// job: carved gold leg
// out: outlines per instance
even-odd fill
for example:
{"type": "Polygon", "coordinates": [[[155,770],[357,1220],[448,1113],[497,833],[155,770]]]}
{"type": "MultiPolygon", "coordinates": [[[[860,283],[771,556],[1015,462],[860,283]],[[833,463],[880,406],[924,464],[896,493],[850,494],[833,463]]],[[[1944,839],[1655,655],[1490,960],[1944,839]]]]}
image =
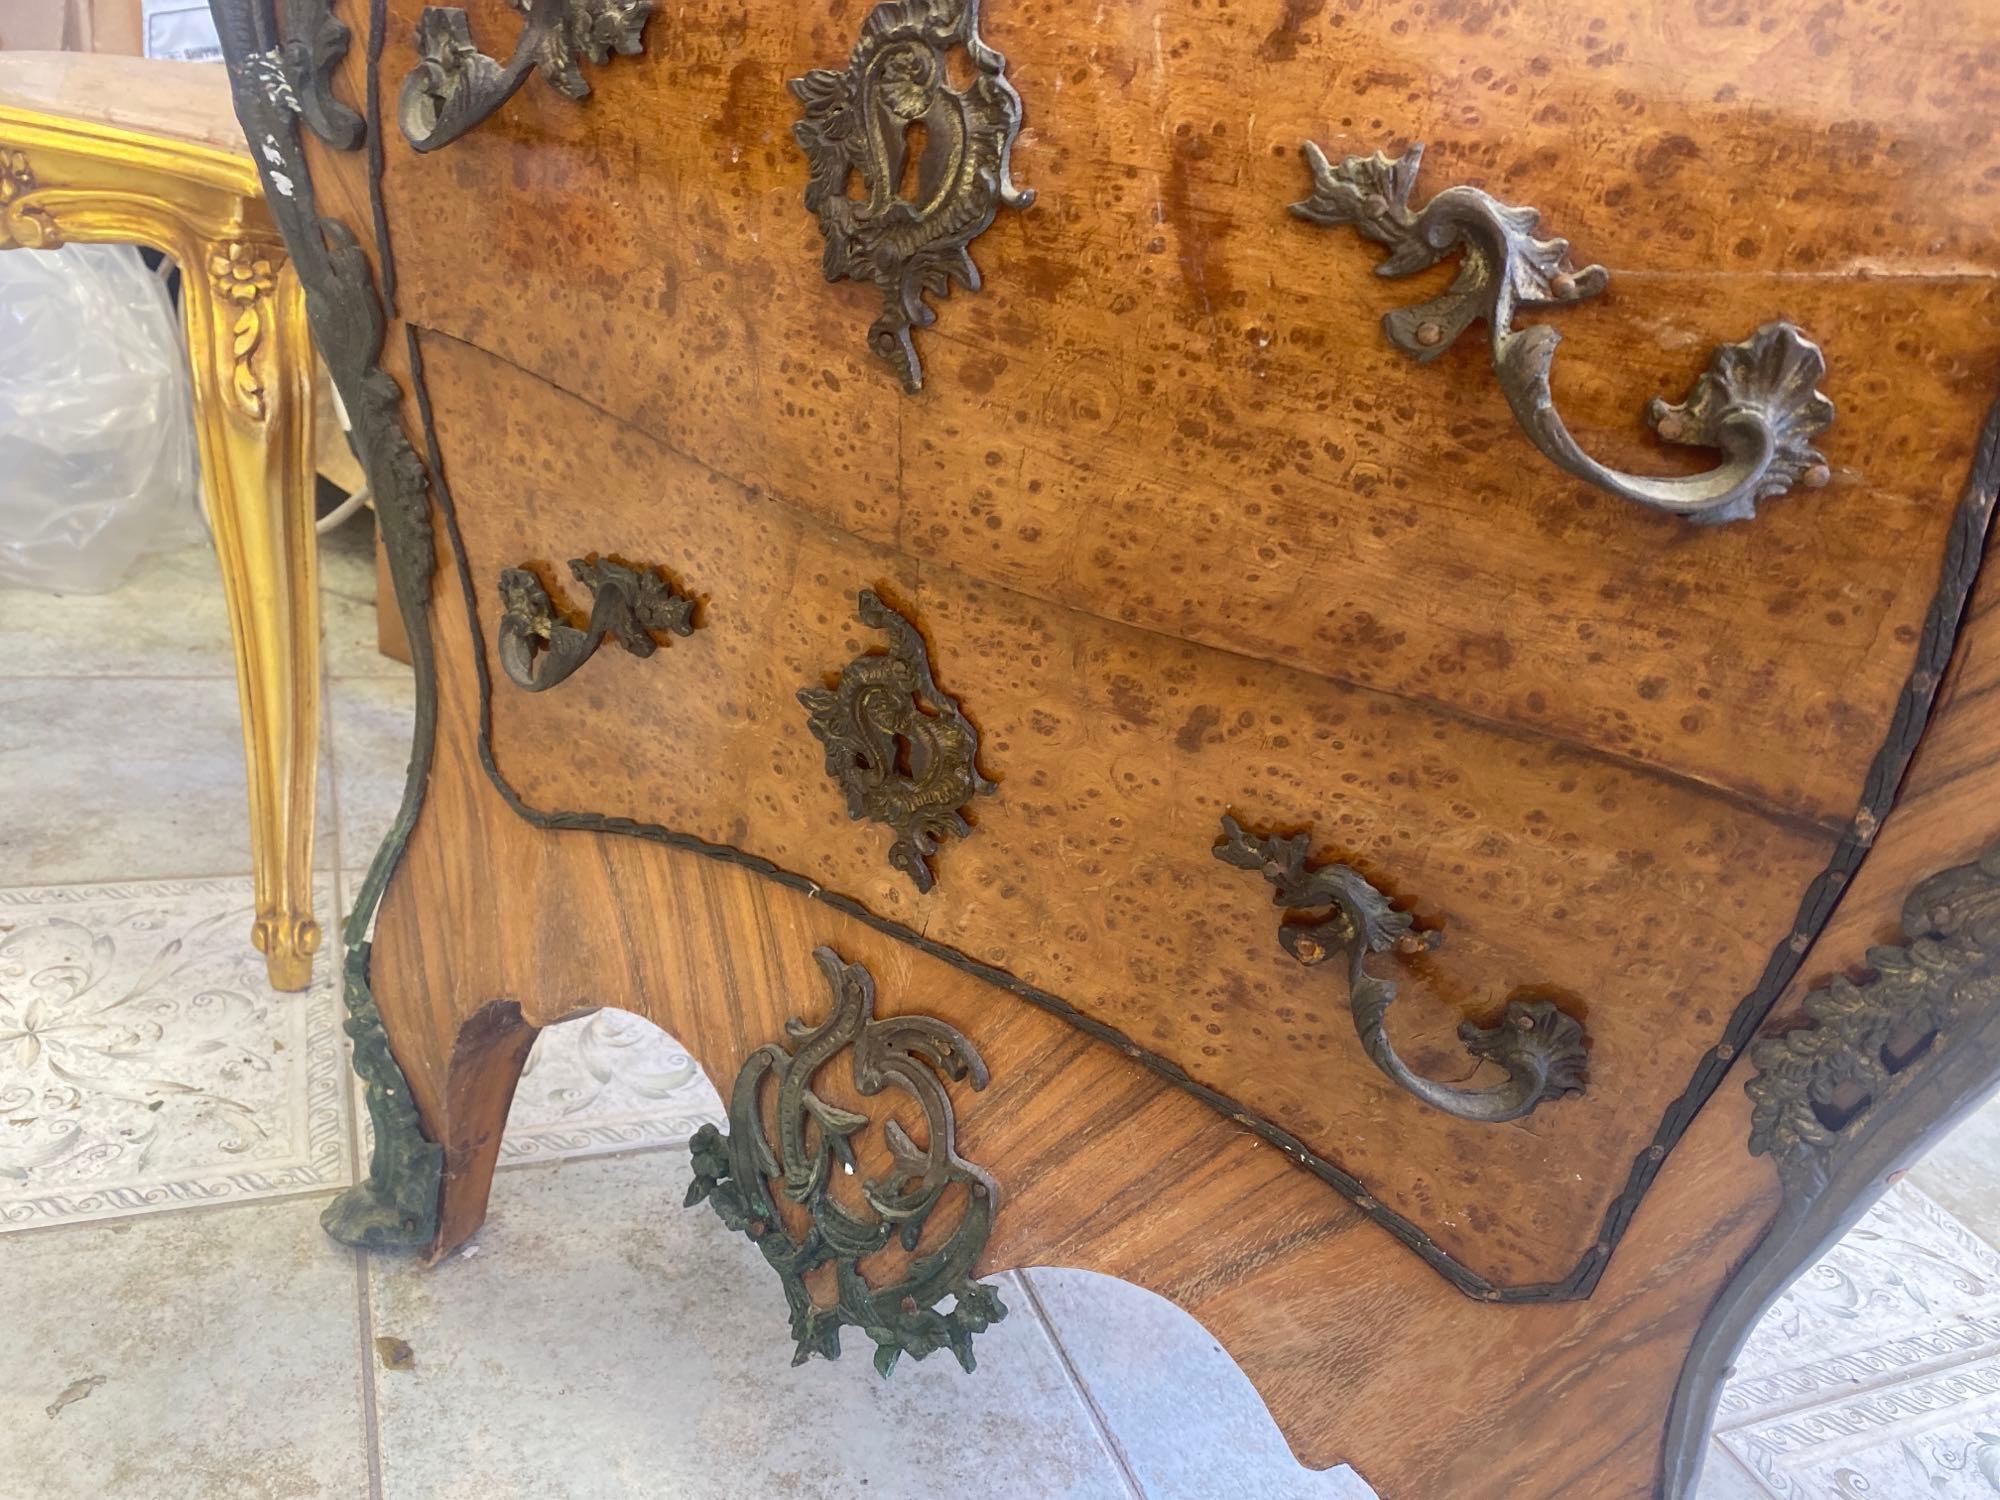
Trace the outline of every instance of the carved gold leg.
{"type": "Polygon", "coordinates": [[[0,102],[0,248],[54,248],[65,242],[139,243],[170,253],[181,268],[206,506],[217,545],[235,652],[247,760],[256,917],[251,935],[278,989],[304,989],[321,935],[310,904],[318,731],[319,639],[314,508],[312,359],[302,295],[247,155],[0,102]]]}
{"type": "Polygon", "coordinates": [[[311,890],[319,704],[319,632],[313,499],[312,366],[301,287],[276,242],[234,237],[203,243],[183,264],[183,284],[207,510],[216,543],[234,643],[247,766],[256,909],[251,941],[265,954],[272,986],[293,991],[307,986],[321,933],[313,916],[311,890]]]}

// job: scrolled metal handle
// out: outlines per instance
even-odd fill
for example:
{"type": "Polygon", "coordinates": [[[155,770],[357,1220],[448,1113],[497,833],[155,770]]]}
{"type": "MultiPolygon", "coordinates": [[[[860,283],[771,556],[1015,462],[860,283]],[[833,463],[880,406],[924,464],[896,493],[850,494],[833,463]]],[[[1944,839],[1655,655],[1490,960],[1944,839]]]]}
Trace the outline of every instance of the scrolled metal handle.
{"type": "Polygon", "coordinates": [[[1561,306],[1603,292],[1610,275],[1601,265],[1573,266],[1566,239],[1537,240],[1538,210],[1504,204],[1478,188],[1449,187],[1416,210],[1409,206],[1423,147],[1415,143],[1402,157],[1352,156],[1335,165],[1314,142],[1303,148],[1314,180],[1311,197],[1290,206],[1296,216],[1324,226],[1348,226],[1391,252],[1375,269],[1383,277],[1413,275],[1458,252],[1461,268],[1451,287],[1432,301],[1388,313],[1382,321],[1390,342],[1423,363],[1438,357],[1476,320],[1488,322],[1494,368],[1518,423],[1541,452],[1564,470],[1622,499],[1706,524],[1752,518],[1758,501],[1783,495],[1795,485],[1818,489],[1829,481],[1831,470],[1810,441],[1834,420],[1833,402],[1815,388],[1826,367],[1820,348],[1789,322],[1769,322],[1741,343],[1720,345],[1685,400],[1673,405],[1655,397],[1647,406],[1647,419],[1663,442],[1720,450],[1724,462],[1704,474],[1652,478],[1615,470],[1585,454],[1554,408],[1548,371],[1562,335],[1547,323],[1513,328],[1517,310],[1561,306]]]}
{"type": "Polygon", "coordinates": [[[508,0],[526,13],[526,23],[505,65],[481,52],[472,39],[466,12],[458,7],[425,6],[415,31],[419,63],[405,78],[398,97],[398,124],[407,141],[419,152],[433,151],[458,139],[497,112],[537,68],[560,94],[575,101],[591,92],[580,66],[584,60],[603,66],[613,54],[636,55],[642,51],[642,33],[655,8],[653,0],[508,0]]]}
{"type": "Polygon", "coordinates": [[[580,630],[560,620],[540,579],[526,567],[503,569],[498,586],[503,606],[498,635],[498,658],[508,679],[526,691],[542,692],[564,681],[589,659],[608,636],[635,657],[650,657],[658,647],[653,633],[668,632],[685,637],[693,634],[695,601],[681,595],[659,575],[607,560],[569,562],[570,573],[593,594],[593,608],[586,627],[580,630]]]}
{"type": "Polygon", "coordinates": [[[1583,1092],[1587,1062],[1584,1027],[1549,1000],[1509,1000],[1501,1023],[1491,1028],[1464,1022],[1457,1033],[1471,1056],[1498,1064],[1507,1073],[1504,1082],[1482,1089],[1459,1088],[1421,1076],[1400,1057],[1387,1033],[1386,1016],[1397,994],[1393,983],[1367,971],[1366,957],[1392,949],[1415,952],[1436,945],[1436,934],[1415,934],[1409,914],[1394,910],[1386,897],[1355,869],[1343,864],[1307,866],[1308,834],[1285,838],[1251,835],[1232,817],[1224,815],[1215,857],[1236,867],[1258,871],[1274,887],[1274,903],[1294,914],[1331,907],[1331,914],[1315,921],[1280,920],[1279,945],[1300,963],[1311,967],[1343,952],[1348,962],[1351,1012],[1365,1051],[1383,1072],[1421,1100],[1462,1119],[1494,1124],[1524,1117],[1545,1102],[1583,1092]]]}

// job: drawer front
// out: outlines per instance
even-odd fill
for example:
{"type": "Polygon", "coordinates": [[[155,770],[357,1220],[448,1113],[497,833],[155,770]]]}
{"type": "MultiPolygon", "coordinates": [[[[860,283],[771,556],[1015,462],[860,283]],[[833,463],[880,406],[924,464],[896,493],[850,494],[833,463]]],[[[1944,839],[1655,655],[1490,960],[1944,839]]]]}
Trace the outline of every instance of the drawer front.
{"type": "MultiPolygon", "coordinates": [[[[846,0],[800,17],[694,3],[653,18],[640,53],[593,69],[581,104],[533,81],[477,130],[426,156],[391,142],[381,177],[405,316],[490,349],[642,428],[699,464],[843,530],[1046,602],[1683,774],[1786,817],[1839,829],[1852,815],[1912,664],[2000,357],[1986,200],[2000,151],[1980,128],[2000,85],[1977,58],[2000,43],[2000,12],[1942,0],[1867,19],[1775,8],[1756,26],[1666,3],[1588,28],[1554,4],[1465,30],[1419,8],[1371,3],[1292,21],[1292,11],[987,6],[979,22],[1023,103],[1013,174],[1037,195],[970,242],[983,288],[930,299],[938,322],[914,334],[928,379],[908,395],[866,336],[883,297],[854,279],[828,285],[791,80],[844,65],[872,8],[846,0]],[[1755,519],[1704,528],[1610,497],[1550,465],[1519,430],[1476,332],[1423,365],[1388,344],[1376,320],[1443,287],[1446,267],[1406,286],[1375,275],[1381,249],[1287,213],[1312,187],[1299,149],[1314,140],[1334,158],[1429,141],[1417,197],[1468,184],[1542,211],[1543,228],[1612,272],[1604,295],[1535,315],[1567,336],[1552,379],[1561,410],[1589,450],[1632,470],[1669,471],[1678,462],[1633,420],[1649,396],[1681,397],[1721,344],[1787,319],[1825,347],[1827,486],[1764,501],[1755,519]]],[[[394,0],[381,73],[390,116],[419,6],[394,0]]],[[[499,0],[468,6],[473,33],[503,52],[520,22],[499,0]]]]}
{"type": "Polygon", "coordinates": [[[450,339],[423,338],[423,371],[490,679],[490,744],[498,777],[532,816],[677,838],[794,881],[994,980],[996,1005],[1041,1004],[1135,1052],[1303,1159],[1482,1286],[1559,1284],[1592,1254],[1610,1209],[1667,1114],[1791,932],[1801,895],[1829,859],[1834,839],[1688,781],[1314,675],[1098,619],[856,538],[772,497],[756,495],[501,360],[450,339]],[[1511,1001],[1550,1003],[1587,1036],[1588,1086],[1507,1124],[1465,1120],[1423,1101],[1371,1062],[1357,1034],[1341,966],[1306,966],[1279,944],[1281,911],[1263,874],[1216,858],[1225,814],[1256,831],[1310,830],[1313,858],[1346,860],[1439,940],[1433,949],[1373,955],[1367,968],[1399,985],[1386,1030],[1415,1074],[1460,1086],[1496,1082],[1456,1035],[1461,1024],[1492,1025],[1511,1001]],[[926,858],[929,892],[891,859],[895,827],[851,812],[800,690],[825,692],[853,662],[887,663],[894,635],[860,616],[863,589],[894,603],[921,633],[941,714],[960,713],[978,735],[977,768],[993,789],[963,791],[964,832],[945,834],[926,858]],[[636,565],[695,601],[684,636],[661,630],[650,656],[604,644],[559,682],[527,692],[502,661],[503,573],[529,570],[571,621],[582,623],[591,594],[562,564],[594,555],[636,565]]]}

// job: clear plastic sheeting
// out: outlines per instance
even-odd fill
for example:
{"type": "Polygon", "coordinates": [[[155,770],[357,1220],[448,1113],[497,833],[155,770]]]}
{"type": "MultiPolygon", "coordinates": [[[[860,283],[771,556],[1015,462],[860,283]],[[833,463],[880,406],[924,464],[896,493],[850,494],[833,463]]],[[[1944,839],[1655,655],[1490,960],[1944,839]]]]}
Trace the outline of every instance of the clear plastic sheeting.
{"type": "Polygon", "coordinates": [[[112,588],[142,553],[200,536],[195,442],[186,359],[165,287],[129,246],[92,245],[0,253],[0,583],[66,593],[112,588]]]}

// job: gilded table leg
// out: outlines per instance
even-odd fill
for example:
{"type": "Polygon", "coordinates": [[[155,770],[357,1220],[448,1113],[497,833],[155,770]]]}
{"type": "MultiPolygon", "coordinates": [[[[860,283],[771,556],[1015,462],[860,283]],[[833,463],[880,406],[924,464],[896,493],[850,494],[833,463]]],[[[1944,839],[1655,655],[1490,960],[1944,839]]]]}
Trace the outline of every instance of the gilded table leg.
{"type": "Polygon", "coordinates": [[[312,914],[311,883],[319,720],[319,635],[314,498],[312,359],[301,287],[279,244],[260,237],[208,241],[183,260],[183,281],[206,504],[217,547],[234,643],[247,765],[256,909],[251,941],[265,954],[273,987],[293,991],[307,986],[321,931],[312,914]]]}

